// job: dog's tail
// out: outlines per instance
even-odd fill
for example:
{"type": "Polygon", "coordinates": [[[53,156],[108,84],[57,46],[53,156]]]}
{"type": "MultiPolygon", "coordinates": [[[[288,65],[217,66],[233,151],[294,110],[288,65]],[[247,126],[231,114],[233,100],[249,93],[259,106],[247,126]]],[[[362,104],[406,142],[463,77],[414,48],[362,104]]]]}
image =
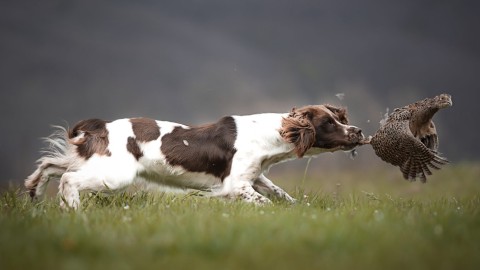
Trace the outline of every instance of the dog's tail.
{"type": "Polygon", "coordinates": [[[37,162],[39,167],[26,179],[24,184],[28,191],[32,199],[42,196],[48,184],[49,180],[54,179],[59,179],[73,164],[75,160],[75,156],[72,153],[72,145],[69,143],[67,130],[63,127],[57,126],[53,126],[57,130],[51,135],[43,140],[48,143],[48,147],[42,151],[43,155],[37,162]]]}

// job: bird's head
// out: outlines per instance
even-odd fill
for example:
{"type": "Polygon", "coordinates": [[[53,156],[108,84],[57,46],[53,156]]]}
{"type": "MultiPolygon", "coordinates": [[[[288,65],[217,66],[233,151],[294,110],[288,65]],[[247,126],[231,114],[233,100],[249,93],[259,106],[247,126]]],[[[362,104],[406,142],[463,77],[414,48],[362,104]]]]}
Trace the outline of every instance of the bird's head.
{"type": "Polygon", "coordinates": [[[440,109],[451,107],[453,103],[452,102],[451,95],[447,94],[442,94],[432,98],[432,105],[440,109]]]}

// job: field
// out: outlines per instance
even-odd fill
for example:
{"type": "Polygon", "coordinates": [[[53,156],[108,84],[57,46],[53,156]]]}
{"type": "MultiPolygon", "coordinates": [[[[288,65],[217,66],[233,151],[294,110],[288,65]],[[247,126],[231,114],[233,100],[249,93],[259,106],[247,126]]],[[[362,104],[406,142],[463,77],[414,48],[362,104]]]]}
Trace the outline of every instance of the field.
{"type": "Polygon", "coordinates": [[[180,195],[146,192],[135,189],[109,196],[102,194],[84,194],[82,208],[79,212],[60,211],[57,197],[48,197],[45,201],[32,203],[20,189],[13,188],[0,194],[0,269],[9,269],[321,269],[480,269],[480,166],[476,164],[448,165],[433,176],[427,184],[409,183],[401,179],[399,171],[386,169],[341,173],[334,170],[324,174],[322,181],[298,176],[283,175],[278,184],[286,189],[300,201],[294,205],[278,202],[271,206],[258,207],[243,203],[202,197],[194,194],[180,195]]]}

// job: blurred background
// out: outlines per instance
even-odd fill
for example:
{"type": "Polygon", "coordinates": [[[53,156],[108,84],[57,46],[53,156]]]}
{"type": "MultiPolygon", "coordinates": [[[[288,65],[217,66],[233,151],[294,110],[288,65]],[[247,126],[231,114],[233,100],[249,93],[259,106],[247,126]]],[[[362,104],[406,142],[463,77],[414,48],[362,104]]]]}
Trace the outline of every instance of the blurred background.
{"type": "MultiPolygon", "coordinates": [[[[5,0],[0,2],[0,117],[1,121],[0,158],[0,186],[19,184],[33,171],[43,145],[40,139],[52,133],[51,125],[73,125],[81,119],[92,118],[112,119],[141,116],[193,125],[216,120],[224,115],[269,112],[288,112],[291,108],[309,104],[331,103],[348,107],[351,123],[361,127],[368,136],[376,131],[385,111],[445,92],[452,95],[454,106],[437,114],[434,119],[440,136],[440,151],[454,163],[475,162],[480,158],[478,143],[480,59],[480,5],[478,1],[311,1],[252,0],[232,1],[211,0],[185,1],[71,1],[59,0],[31,1],[5,0]]],[[[390,167],[374,155],[370,145],[358,149],[359,155],[353,162],[343,153],[327,154],[311,161],[308,173],[316,177],[316,171],[390,167]]],[[[303,160],[280,165],[272,169],[272,173],[303,172],[307,162],[303,160]]]]}

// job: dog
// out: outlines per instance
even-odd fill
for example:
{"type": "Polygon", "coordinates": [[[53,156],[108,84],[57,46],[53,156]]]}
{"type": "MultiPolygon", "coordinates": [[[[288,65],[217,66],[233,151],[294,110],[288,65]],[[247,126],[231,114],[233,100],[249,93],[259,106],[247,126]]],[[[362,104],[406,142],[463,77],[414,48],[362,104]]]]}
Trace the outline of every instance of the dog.
{"type": "Polygon", "coordinates": [[[239,199],[244,201],[261,205],[272,202],[268,197],[276,197],[294,203],[295,199],[267,178],[264,174],[274,164],[292,159],[315,156],[325,152],[350,151],[364,143],[364,136],[360,128],[348,124],[346,108],[326,104],[305,106],[286,113],[268,113],[239,116],[227,116],[214,123],[197,126],[188,126],[176,123],[145,118],[134,118],[122,119],[109,122],[98,119],[81,120],[71,129],[61,128],[46,140],[50,143],[50,148],[38,161],[38,167],[25,181],[25,185],[33,199],[42,196],[50,179],[59,179],[59,192],[62,207],[77,209],[80,205],[79,191],[106,191],[121,189],[130,185],[137,178],[179,188],[206,191],[213,196],[239,199]]]}

